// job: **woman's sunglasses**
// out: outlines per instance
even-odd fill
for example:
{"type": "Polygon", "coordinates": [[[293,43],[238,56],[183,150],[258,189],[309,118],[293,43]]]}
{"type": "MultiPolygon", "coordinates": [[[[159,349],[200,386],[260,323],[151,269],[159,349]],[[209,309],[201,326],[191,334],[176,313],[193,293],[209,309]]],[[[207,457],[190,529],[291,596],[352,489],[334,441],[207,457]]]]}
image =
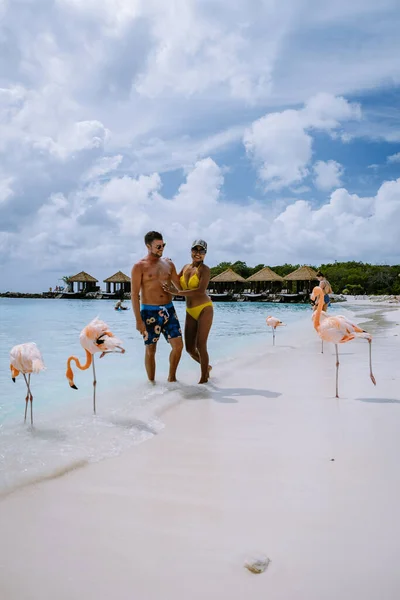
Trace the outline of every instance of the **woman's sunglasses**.
{"type": "Polygon", "coordinates": [[[156,251],[157,250],[160,250],[164,248],[166,245],[166,243],[162,243],[164,244],[159,244],[155,246],[156,251]]]}
{"type": "Polygon", "coordinates": [[[193,249],[192,247],[192,252],[198,253],[200,254],[204,254],[204,255],[206,254],[206,250],[202,248],[194,247],[193,249]]]}

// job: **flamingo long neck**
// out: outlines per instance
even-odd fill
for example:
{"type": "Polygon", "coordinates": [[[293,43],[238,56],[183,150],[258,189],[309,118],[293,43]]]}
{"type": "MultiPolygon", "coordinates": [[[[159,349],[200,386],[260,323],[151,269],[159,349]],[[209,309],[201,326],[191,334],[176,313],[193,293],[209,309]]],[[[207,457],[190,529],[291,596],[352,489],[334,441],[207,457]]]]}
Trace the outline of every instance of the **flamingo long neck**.
{"type": "Polygon", "coordinates": [[[323,303],[322,299],[323,295],[323,291],[321,288],[317,288],[316,293],[319,298],[319,299],[315,313],[314,322],[314,327],[318,332],[320,325],[320,319],[323,307],[323,303]]]}
{"type": "Polygon", "coordinates": [[[77,367],[81,370],[86,370],[91,366],[92,362],[92,355],[89,351],[85,349],[86,355],[86,362],[83,366],[77,357],[73,356],[69,357],[67,361],[67,366],[66,377],[71,380],[73,380],[73,372],[71,366],[71,362],[74,361],[77,367]]]}

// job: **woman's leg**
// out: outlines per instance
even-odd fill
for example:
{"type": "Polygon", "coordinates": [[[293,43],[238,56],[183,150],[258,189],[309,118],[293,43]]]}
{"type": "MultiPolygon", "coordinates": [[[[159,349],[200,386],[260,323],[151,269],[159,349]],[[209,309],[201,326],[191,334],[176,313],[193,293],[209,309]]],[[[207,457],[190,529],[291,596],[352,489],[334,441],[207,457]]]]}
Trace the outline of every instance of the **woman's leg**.
{"type": "Polygon", "coordinates": [[[213,319],[213,306],[207,306],[202,311],[198,320],[196,347],[199,355],[200,355],[201,375],[199,383],[207,383],[209,376],[209,357],[207,349],[207,342],[213,319]]]}
{"type": "Polygon", "coordinates": [[[198,321],[193,318],[190,314],[186,312],[185,329],[185,349],[194,360],[200,364],[200,356],[197,349],[196,345],[196,341],[198,326],[198,321]]]}

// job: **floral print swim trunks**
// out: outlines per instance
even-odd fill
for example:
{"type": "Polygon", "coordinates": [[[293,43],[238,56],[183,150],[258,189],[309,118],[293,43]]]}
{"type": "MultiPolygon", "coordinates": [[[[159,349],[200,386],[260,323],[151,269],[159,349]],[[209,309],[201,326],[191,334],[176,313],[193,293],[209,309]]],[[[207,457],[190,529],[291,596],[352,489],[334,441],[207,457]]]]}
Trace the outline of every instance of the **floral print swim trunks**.
{"type": "Polygon", "coordinates": [[[171,339],[183,336],[180,325],[173,303],[172,302],[166,305],[141,305],[140,313],[146,327],[146,332],[143,337],[145,345],[153,344],[159,342],[158,341],[162,332],[167,342],[171,339]]]}

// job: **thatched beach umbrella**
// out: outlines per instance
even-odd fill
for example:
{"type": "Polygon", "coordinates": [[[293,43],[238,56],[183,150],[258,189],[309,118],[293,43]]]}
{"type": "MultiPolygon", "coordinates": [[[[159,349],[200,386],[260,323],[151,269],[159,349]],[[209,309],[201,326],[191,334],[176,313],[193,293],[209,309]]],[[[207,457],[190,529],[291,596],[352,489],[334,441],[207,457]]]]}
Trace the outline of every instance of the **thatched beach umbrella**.
{"type": "Polygon", "coordinates": [[[97,286],[98,280],[86,272],[83,271],[69,278],[71,286],[71,291],[74,292],[74,283],[77,283],[77,292],[84,291],[86,292],[91,291],[95,291],[97,286]]]}
{"type": "Polygon", "coordinates": [[[283,282],[283,278],[268,267],[264,267],[246,279],[246,283],[247,282],[251,283],[253,288],[259,291],[265,290],[265,285],[261,285],[267,282],[271,282],[276,285],[283,282]]]}
{"type": "Polygon", "coordinates": [[[124,292],[131,292],[131,281],[129,276],[120,271],[118,272],[104,280],[103,280],[106,285],[106,293],[114,293],[119,289],[124,292]],[[111,288],[114,290],[111,292],[111,288]]]}
{"type": "Polygon", "coordinates": [[[296,290],[298,294],[301,291],[311,292],[313,287],[318,283],[317,272],[312,268],[308,266],[303,266],[289,274],[284,277],[284,280],[290,282],[296,282],[296,290]]]}
{"type": "Polygon", "coordinates": [[[219,291],[224,291],[228,289],[237,289],[238,284],[242,283],[246,281],[242,276],[235,272],[230,268],[229,268],[221,273],[215,276],[210,280],[209,287],[215,288],[219,291]]]}

